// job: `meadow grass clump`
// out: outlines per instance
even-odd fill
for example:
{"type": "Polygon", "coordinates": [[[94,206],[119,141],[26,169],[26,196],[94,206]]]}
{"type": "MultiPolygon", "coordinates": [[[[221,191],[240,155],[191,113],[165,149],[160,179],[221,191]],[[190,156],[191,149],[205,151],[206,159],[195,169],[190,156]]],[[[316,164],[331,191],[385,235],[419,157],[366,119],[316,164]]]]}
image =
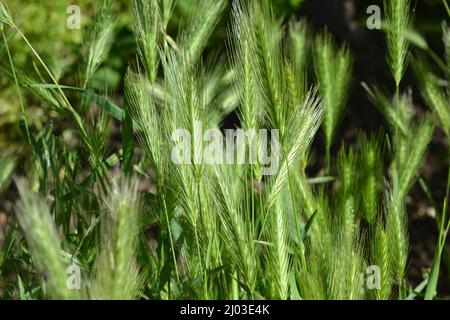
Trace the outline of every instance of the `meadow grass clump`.
{"type": "MultiPolygon", "coordinates": [[[[85,36],[84,63],[80,65],[79,85],[67,85],[53,73],[1,1],[0,15],[3,31],[12,32],[27,45],[37,68],[26,73],[16,67],[13,57],[7,54],[7,75],[15,81],[19,96],[31,95],[54,113],[56,120],[39,129],[29,124],[26,111],[20,124],[32,157],[22,164],[27,174],[17,171],[16,186],[19,194],[0,254],[0,296],[8,298],[97,299],[407,299],[409,292],[420,295],[406,280],[409,261],[408,196],[418,178],[436,125],[448,133],[448,95],[422,57],[414,66],[422,94],[435,115],[415,116],[412,92],[399,90],[409,57],[407,30],[412,24],[409,0],[386,1],[388,62],[397,88],[394,98],[375,85],[362,84],[368,96],[386,120],[389,129],[374,133],[356,132],[354,141],[336,141],[352,86],[353,55],[347,43],[337,46],[330,32],[321,30],[314,38],[308,22],[281,19],[269,1],[192,1],[192,8],[180,19],[176,1],[132,0],[130,33],[135,43],[135,56],[124,70],[122,87],[114,100],[92,83],[108,56],[119,26],[109,0],[104,0],[97,10],[96,21],[85,36]],[[233,163],[217,163],[202,156],[212,149],[226,152],[227,146],[197,135],[201,128],[211,130],[220,142],[227,139],[229,118],[236,116],[235,127],[243,132],[277,132],[269,138],[248,134],[239,150],[233,150],[233,163]],[[227,55],[218,54],[211,40],[228,9],[231,13],[225,34],[227,55]],[[267,158],[239,162],[239,151],[248,160],[253,152],[265,152],[278,162],[273,172],[266,171],[267,158]],[[179,161],[180,131],[188,138],[183,140],[187,161],[179,161]],[[316,148],[316,136],[322,126],[325,152],[316,148]],[[73,268],[80,270],[79,289],[72,288],[73,268]],[[311,161],[320,167],[317,176],[311,176],[311,161]],[[331,149],[334,144],[341,146],[338,153],[331,149]],[[170,29],[175,20],[177,33],[170,29]]],[[[424,297],[434,299],[447,230],[446,199],[439,220],[439,240],[424,297]]],[[[12,153],[0,152],[0,191],[15,190],[11,180],[19,161],[12,153]]],[[[3,32],[6,49],[11,40],[3,32]]]]}

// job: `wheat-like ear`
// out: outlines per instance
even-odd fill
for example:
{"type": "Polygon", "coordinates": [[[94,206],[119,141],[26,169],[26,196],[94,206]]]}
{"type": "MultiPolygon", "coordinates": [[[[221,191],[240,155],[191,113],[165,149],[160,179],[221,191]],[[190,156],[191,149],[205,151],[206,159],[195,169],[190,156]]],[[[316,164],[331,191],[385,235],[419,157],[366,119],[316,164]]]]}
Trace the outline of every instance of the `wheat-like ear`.
{"type": "Polygon", "coordinates": [[[133,0],[132,4],[134,19],[133,31],[137,42],[139,56],[143,64],[148,75],[148,77],[151,83],[155,82],[157,74],[159,60],[158,49],[158,43],[160,35],[160,28],[162,28],[162,23],[160,14],[159,1],[157,0],[133,0]]]}
{"type": "Polygon", "coordinates": [[[195,8],[191,11],[196,13],[189,18],[189,21],[180,35],[178,41],[180,49],[186,53],[186,59],[190,62],[188,63],[194,62],[198,59],[206,46],[208,40],[220,19],[226,6],[226,0],[205,0],[201,1],[195,0],[195,8]]]}
{"type": "MultiPolygon", "coordinates": [[[[425,119],[416,124],[408,122],[407,133],[396,133],[394,137],[395,153],[392,168],[392,174],[391,189],[387,194],[386,206],[387,216],[386,221],[387,229],[388,245],[390,249],[393,268],[393,276],[400,288],[404,279],[407,260],[408,249],[407,224],[407,214],[405,206],[405,198],[416,176],[428,145],[431,140],[433,129],[433,124],[430,118],[426,117],[425,119]]],[[[401,289],[398,295],[403,296],[401,289]]]]}
{"type": "Polygon", "coordinates": [[[267,249],[267,261],[266,268],[268,276],[271,278],[271,283],[273,298],[286,300],[289,296],[289,287],[288,283],[289,273],[291,265],[290,260],[289,251],[291,247],[291,239],[289,236],[289,225],[287,211],[283,204],[283,202],[279,197],[275,204],[268,212],[269,218],[267,232],[267,239],[270,245],[267,249]]]}
{"type": "Polygon", "coordinates": [[[345,242],[347,240],[343,240],[336,250],[333,250],[333,255],[332,270],[329,278],[331,290],[330,299],[360,300],[365,298],[365,292],[360,288],[364,286],[364,279],[360,277],[360,273],[364,271],[367,265],[364,259],[364,254],[363,250],[364,246],[363,242],[355,242],[349,252],[345,242]]]}
{"type": "Polygon", "coordinates": [[[329,298],[329,288],[327,278],[327,274],[329,274],[330,267],[330,252],[325,249],[328,248],[328,243],[324,243],[323,241],[314,241],[315,249],[310,251],[307,257],[307,261],[301,261],[301,268],[299,274],[299,288],[302,299],[315,300],[324,300],[329,298]]]}
{"type": "MultiPolygon", "coordinates": [[[[360,274],[365,268],[365,264],[363,252],[364,244],[359,237],[359,232],[355,231],[350,236],[342,224],[338,223],[332,226],[332,238],[324,240],[321,248],[322,252],[317,253],[324,257],[321,268],[322,276],[325,281],[327,288],[327,299],[336,300],[356,300],[364,298],[364,291],[361,289],[363,285],[360,274]]],[[[354,225],[356,230],[359,230],[359,224],[357,220],[354,225]]]]}
{"type": "Polygon", "coordinates": [[[314,55],[315,71],[319,86],[319,91],[324,100],[325,106],[323,125],[327,156],[327,167],[329,164],[329,154],[333,139],[337,130],[338,125],[342,117],[347,100],[350,84],[352,69],[352,60],[350,52],[346,46],[342,47],[341,49],[337,50],[330,34],[324,30],[316,39],[314,45],[314,55]]]}
{"type": "Polygon", "coordinates": [[[311,31],[306,21],[297,21],[291,20],[289,24],[289,36],[290,58],[292,65],[292,69],[295,82],[301,86],[293,90],[297,97],[303,98],[307,90],[307,71],[308,73],[307,63],[309,59],[311,46],[311,31]]]}
{"type": "Polygon", "coordinates": [[[407,31],[411,25],[413,19],[410,10],[410,0],[384,0],[384,7],[386,19],[388,26],[387,35],[388,57],[388,62],[396,84],[397,89],[398,89],[407,65],[409,44],[406,35],[407,31]]]}
{"type": "Polygon", "coordinates": [[[400,197],[403,198],[407,194],[419,171],[420,167],[428,146],[431,140],[434,129],[434,125],[429,117],[427,117],[416,124],[412,124],[408,135],[404,137],[396,136],[394,140],[397,151],[395,157],[395,165],[398,171],[398,189],[400,197]]]}
{"type": "Polygon", "coordinates": [[[424,100],[437,116],[444,131],[450,138],[450,97],[446,91],[438,85],[436,77],[431,72],[429,67],[423,59],[416,61],[414,69],[417,77],[424,100]]]}
{"type": "Polygon", "coordinates": [[[138,297],[143,287],[144,276],[140,273],[137,262],[135,258],[140,227],[139,227],[141,204],[137,191],[137,183],[133,180],[115,181],[106,205],[107,207],[101,222],[101,251],[94,267],[95,274],[89,289],[91,298],[96,299],[134,299],[138,297]]]}
{"type": "Polygon", "coordinates": [[[164,27],[166,27],[172,15],[174,9],[174,5],[175,1],[173,0],[163,0],[162,3],[162,5],[160,5],[161,9],[161,14],[164,27]]]}
{"type": "Polygon", "coordinates": [[[61,246],[61,240],[57,232],[55,224],[49,210],[48,206],[43,199],[26,190],[24,186],[18,183],[18,188],[21,201],[17,208],[16,214],[20,225],[24,232],[34,262],[39,270],[44,276],[48,296],[53,299],[73,299],[77,297],[77,290],[69,290],[67,283],[66,266],[64,262],[61,246]]]}
{"type": "Polygon", "coordinates": [[[399,195],[397,185],[396,187],[397,182],[394,180],[392,184],[392,189],[388,195],[386,201],[386,209],[387,213],[386,222],[386,232],[392,268],[392,275],[398,286],[401,286],[405,275],[409,246],[407,230],[407,214],[403,198],[399,195]]]}
{"type": "Polygon", "coordinates": [[[407,135],[411,121],[412,115],[410,96],[406,94],[398,98],[398,106],[396,107],[394,103],[382,90],[375,86],[371,89],[367,84],[363,83],[362,85],[368,94],[369,97],[372,102],[384,116],[388,122],[390,126],[393,131],[398,130],[402,135],[407,135]]]}
{"type": "Polygon", "coordinates": [[[163,158],[161,143],[164,139],[163,125],[162,120],[150,91],[151,83],[147,78],[128,70],[125,77],[125,97],[126,105],[136,125],[137,136],[141,144],[143,149],[149,157],[150,161],[158,179],[157,183],[161,185],[164,178],[164,156],[163,158]]]}
{"type": "Polygon", "coordinates": [[[258,247],[255,241],[255,226],[248,223],[248,217],[242,205],[243,196],[242,187],[234,168],[227,166],[215,166],[214,171],[215,179],[212,180],[213,184],[212,190],[217,190],[214,194],[214,200],[222,227],[220,232],[226,247],[229,249],[233,264],[238,272],[238,276],[244,281],[251,291],[256,290],[257,276],[259,270],[258,259],[258,247]]]}
{"type": "Polygon", "coordinates": [[[3,28],[2,23],[10,25],[12,24],[12,19],[8,8],[6,4],[2,1],[0,1],[0,28],[3,28]]]}
{"type": "Polygon", "coordinates": [[[311,33],[310,28],[306,22],[307,21],[297,21],[291,20],[289,23],[289,30],[290,56],[291,60],[292,60],[295,72],[301,74],[306,72],[306,64],[308,60],[310,47],[311,33]]]}
{"type": "Polygon", "coordinates": [[[248,9],[251,13],[251,17],[253,22],[254,34],[257,46],[256,54],[258,59],[258,84],[264,104],[265,111],[270,127],[279,129],[283,140],[287,124],[286,117],[287,108],[282,104],[284,96],[282,90],[285,79],[282,77],[283,73],[283,53],[281,49],[281,44],[283,33],[281,25],[276,19],[272,9],[267,0],[263,2],[253,2],[248,9]]]}
{"type": "Polygon", "coordinates": [[[336,208],[337,220],[340,232],[342,232],[342,239],[348,241],[348,243],[353,243],[353,236],[357,233],[356,224],[357,219],[356,215],[358,204],[356,194],[358,178],[357,177],[357,156],[352,148],[348,150],[344,147],[342,147],[337,159],[337,171],[340,182],[340,191],[339,189],[336,208]]]}
{"type": "Polygon", "coordinates": [[[202,80],[201,88],[203,89],[203,95],[205,98],[205,106],[208,111],[207,122],[211,128],[218,128],[222,122],[239,104],[239,91],[235,89],[237,80],[235,69],[226,69],[226,64],[224,59],[213,56],[207,63],[205,75],[202,80]]]}
{"type": "Polygon", "coordinates": [[[106,57],[112,43],[115,24],[115,19],[112,12],[112,0],[103,0],[94,19],[95,23],[87,35],[86,41],[86,66],[84,72],[84,85],[85,87],[97,69],[106,57]]]}
{"type": "Polygon", "coordinates": [[[380,269],[380,273],[381,279],[380,288],[374,291],[374,298],[377,300],[387,300],[391,298],[392,294],[392,271],[391,254],[389,244],[389,240],[388,235],[384,227],[384,222],[380,217],[374,226],[375,228],[370,243],[370,260],[372,264],[378,266],[380,269]]]}
{"type": "Polygon", "coordinates": [[[267,201],[268,207],[270,208],[285,185],[289,176],[289,169],[306,155],[309,147],[319,127],[322,120],[323,110],[323,105],[321,100],[317,96],[315,91],[311,90],[305,98],[301,106],[294,111],[287,127],[291,138],[286,141],[286,145],[283,145],[279,155],[281,161],[279,170],[272,179],[267,201]]]}
{"type": "Polygon", "coordinates": [[[363,216],[368,223],[373,224],[377,221],[378,204],[380,199],[380,193],[383,180],[383,160],[382,135],[379,134],[374,136],[368,137],[364,135],[359,136],[358,141],[358,145],[360,149],[359,164],[360,162],[361,174],[361,203],[363,216]]]}
{"type": "Polygon", "coordinates": [[[230,32],[230,36],[233,40],[232,46],[234,50],[233,63],[234,70],[237,75],[235,89],[240,99],[240,111],[239,115],[241,119],[242,127],[249,129],[259,128],[262,116],[262,108],[258,107],[260,103],[259,96],[259,92],[257,87],[258,81],[259,62],[256,55],[257,51],[257,44],[254,32],[254,22],[252,18],[250,10],[247,6],[243,6],[239,0],[233,3],[233,21],[232,28],[230,32]]]}
{"type": "Polygon", "coordinates": [[[412,96],[411,91],[405,94],[396,98],[397,106],[395,107],[391,101],[376,87],[372,90],[365,86],[366,90],[369,92],[369,96],[375,104],[382,112],[392,127],[396,129],[394,133],[395,155],[394,160],[398,176],[398,190],[401,199],[408,192],[421,162],[432,135],[434,127],[432,121],[427,117],[416,124],[412,118],[412,96]]]}

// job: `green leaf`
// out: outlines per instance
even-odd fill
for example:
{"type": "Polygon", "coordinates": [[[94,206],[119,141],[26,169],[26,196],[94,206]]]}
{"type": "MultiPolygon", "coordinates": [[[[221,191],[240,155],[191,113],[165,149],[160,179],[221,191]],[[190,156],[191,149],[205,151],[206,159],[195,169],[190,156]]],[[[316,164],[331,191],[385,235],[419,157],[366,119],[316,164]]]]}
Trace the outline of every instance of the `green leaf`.
{"type": "Polygon", "coordinates": [[[310,178],[307,180],[309,184],[313,185],[314,184],[324,184],[329,182],[333,182],[335,179],[335,177],[329,176],[322,176],[324,177],[320,177],[310,178]]]}
{"type": "Polygon", "coordinates": [[[443,250],[445,246],[446,239],[449,231],[450,225],[450,221],[447,222],[447,226],[445,226],[446,215],[447,205],[447,199],[444,199],[443,214],[441,220],[441,225],[439,233],[439,237],[437,245],[435,251],[432,268],[429,277],[424,299],[427,300],[432,300],[435,296],[439,278],[441,259],[443,250]]]}
{"type": "Polygon", "coordinates": [[[69,90],[78,92],[89,101],[94,103],[100,108],[116,119],[122,121],[124,117],[124,113],[122,109],[112,102],[106,98],[95,93],[89,90],[76,87],[60,85],[46,84],[31,84],[25,86],[28,87],[46,89],[57,89],[58,87],[64,90],[69,90]]]}
{"type": "Polygon", "coordinates": [[[298,290],[295,274],[293,271],[291,271],[289,277],[290,295],[291,300],[302,300],[300,294],[298,290]]]}
{"type": "Polygon", "coordinates": [[[3,156],[5,157],[0,157],[0,194],[8,187],[9,183],[11,180],[12,175],[16,165],[16,158],[13,156],[3,156]]]}
{"type": "Polygon", "coordinates": [[[443,3],[445,7],[447,13],[450,18],[450,6],[448,5],[447,0],[443,0],[443,3]]]}
{"type": "Polygon", "coordinates": [[[92,102],[96,103],[96,105],[113,117],[121,122],[124,117],[123,112],[123,110],[113,103],[106,98],[88,90],[84,90],[81,94],[86,98],[92,102]]]}
{"type": "Polygon", "coordinates": [[[310,217],[305,226],[301,236],[301,242],[303,242],[304,241],[311,226],[317,213],[317,211],[315,211],[313,215],[310,217]]]}
{"type": "Polygon", "coordinates": [[[172,271],[172,264],[170,263],[166,263],[163,267],[160,273],[159,278],[159,289],[162,290],[163,290],[164,286],[169,282],[171,273],[172,271]]]}
{"type": "Polygon", "coordinates": [[[406,298],[406,300],[414,300],[417,296],[421,294],[422,292],[426,287],[428,283],[429,277],[428,279],[428,275],[416,288],[414,288],[406,298]]]}

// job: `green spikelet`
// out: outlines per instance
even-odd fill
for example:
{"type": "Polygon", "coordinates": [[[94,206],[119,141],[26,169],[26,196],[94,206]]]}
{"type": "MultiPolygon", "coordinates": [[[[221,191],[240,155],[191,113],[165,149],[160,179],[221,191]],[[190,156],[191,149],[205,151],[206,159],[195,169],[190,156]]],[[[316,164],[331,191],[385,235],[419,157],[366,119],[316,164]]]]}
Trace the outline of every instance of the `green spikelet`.
{"type": "Polygon", "coordinates": [[[337,50],[330,34],[326,30],[316,38],[314,46],[314,60],[316,77],[318,81],[320,94],[324,100],[325,106],[323,125],[327,156],[327,164],[329,161],[329,152],[340,121],[344,112],[349,91],[353,63],[350,52],[346,46],[337,50]]]}
{"type": "Polygon", "coordinates": [[[46,275],[45,283],[47,295],[53,299],[73,299],[77,297],[78,290],[70,290],[67,284],[68,279],[66,273],[67,266],[63,258],[63,252],[61,248],[61,240],[57,232],[55,224],[50,214],[48,206],[44,200],[32,194],[24,188],[24,186],[18,185],[21,201],[17,209],[17,218],[22,229],[23,229],[34,262],[41,273],[46,275]]]}
{"type": "Polygon", "coordinates": [[[415,65],[415,69],[416,76],[419,81],[421,92],[424,100],[427,104],[434,112],[439,120],[442,127],[447,136],[450,137],[450,97],[446,91],[438,85],[436,77],[432,74],[429,68],[426,63],[422,60],[417,60],[415,65]]]}
{"type": "Polygon", "coordinates": [[[377,300],[387,300],[391,298],[392,292],[392,265],[390,257],[390,252],[388,235],[383,227],[384,223],[382,219],[378,219],[374,229],[374,233],[371,240],[371,260],[372,264],[379,267],[380,275],[381,279],[380,283],[380,287],[373,290],[373,298],[377,300]]]}
{"type": "Polygon", "coordinates": [[[412,17],[410,13],[410,0],[384,0],[384,9],[387,23],[389,27],[387,31],[388,62],[397,87],[398,88],[405,72],[408,60],[409,44],[406,35],[408,29],[412,23],[412,17]]]}
{"type": "Polygon", "coordinates": [[[378,209],[378,205],[380,198],[380,192],[382,185],[382,171],[383,167],[382,162],[382,147],[380,141],[381,140],[380,135],[374,136],[369,138],[365,135],[360,135],[358,144],[360,149],[359,162],[361,166],[361,178],[360,176],[361,182],[361,203],[363,216],[365,220],[371,224],[376,223],[378,209]]]}
{"type": "Polygon", "coordinates": [[[136,252],[139,228],[140,200],[137,193],[137,183],[123,180],[114,185],[107,203],[107,208],[102,223],[101,251],[98,257],[95,268],[95,274],[89,289],[90,296],[94,299],[134,299],[138,297],[143,285],[144,276],[140,273],[136,258],[136,252]]]}

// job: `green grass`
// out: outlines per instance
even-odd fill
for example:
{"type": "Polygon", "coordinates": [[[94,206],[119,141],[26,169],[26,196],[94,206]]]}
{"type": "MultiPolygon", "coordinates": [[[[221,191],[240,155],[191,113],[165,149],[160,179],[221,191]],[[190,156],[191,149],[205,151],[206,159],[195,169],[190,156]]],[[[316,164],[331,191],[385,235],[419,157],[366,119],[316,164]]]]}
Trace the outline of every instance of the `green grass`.
{"type": "MultiPolygon", "coordinates": [[[[18,160],[12,152],[0,152],[0,194],[18,190],[18,200],[0,248],[0,297],[28,299],[407,299],[414,290],[406,279],[409,262],[408,197],[419,176],[435,127],[449,135],[448,81],[443,86],[430,63],[419,54],[412,61],[420,92],[432,111],[420,117],[414,115],[412,94],[399,88],[409,58],[409,41],[405,34],[412,23],[410,3],[402,0],[386,1],[388,63],[396,85],[393,97],[374,85],[363,84],[368,96],[384,117],[390,129],[371,133],[359,132],[353,145],[336,139],[351,90],[357,90],[352,82],[353,58],[348,45],[337,46],[330,32],[323,30],[314,38],[306,21],[282,20],[267,2],[234,1],[231,7],[231,23],[227,28],[227,56],[205,54],[214,50],[211,37],[228,7],[226,0],[193,0],[189,16],[181,22],[176,36],[167,31],[176,5],[173,1],[135,0],[131,3],[136,56],[124,75],[122,105],[92,85],[96,72],[107,58],[115,36],[115,17],[108,0],[98,7],[96,23],[88,31],[83,45],[84,62],[78,66],[80,87],[62,84],[38,51],[16,23],[4,2],[0,2],[0,20],[8,61],[2,70],[15,82],[18,96],[31,95],[59,119],[38,129],[30,124],[24,98],[20,125],[31,156],[11,183],[18,160]],[[193,138],[198,120],[207,129],[221,129],[226,118],[236,112],[241,129],[279,129],[279,151],[279,167],[273,175],[263,175],[263,162],[234,165],[196,163],[177,164],[172,161],[173,131],[185,128],[193,138]],[[13,40],[25,43],[37,68],[28,73],[17,67],[8,50],[13,40]],[[318,154],[324,167],[320,176],[308,177],[307,170],[319,128],[323,128],[325,149],[318,154]],[[75,265],[81,269],[80,290],[69,289],[67,267],[75,265]],[[379,268],[379,288],[369,288],[365,276],[370,265],[379,268]],[[69,136],[62,134],[59,125],[69,127],[69,136]],[[15,39],[7,38],[7,31],[16,34],[15,39]],[[332,146],[341,146],[335,153],[332,146]]],[[[425,299],[435,298],[445,240],[448,233],[447,202],[450,179],[447,179],[447,193],[437,219],[439,238],[431,271],[426,279],[425,299]]],[[[191,139],[194,158],[209,146],[191,139]]],[[[266,142],[255,137],[255,144],[261,148],[266,142]]],[[[444,43],[448,35],[444,25],[444,43]]]]}

